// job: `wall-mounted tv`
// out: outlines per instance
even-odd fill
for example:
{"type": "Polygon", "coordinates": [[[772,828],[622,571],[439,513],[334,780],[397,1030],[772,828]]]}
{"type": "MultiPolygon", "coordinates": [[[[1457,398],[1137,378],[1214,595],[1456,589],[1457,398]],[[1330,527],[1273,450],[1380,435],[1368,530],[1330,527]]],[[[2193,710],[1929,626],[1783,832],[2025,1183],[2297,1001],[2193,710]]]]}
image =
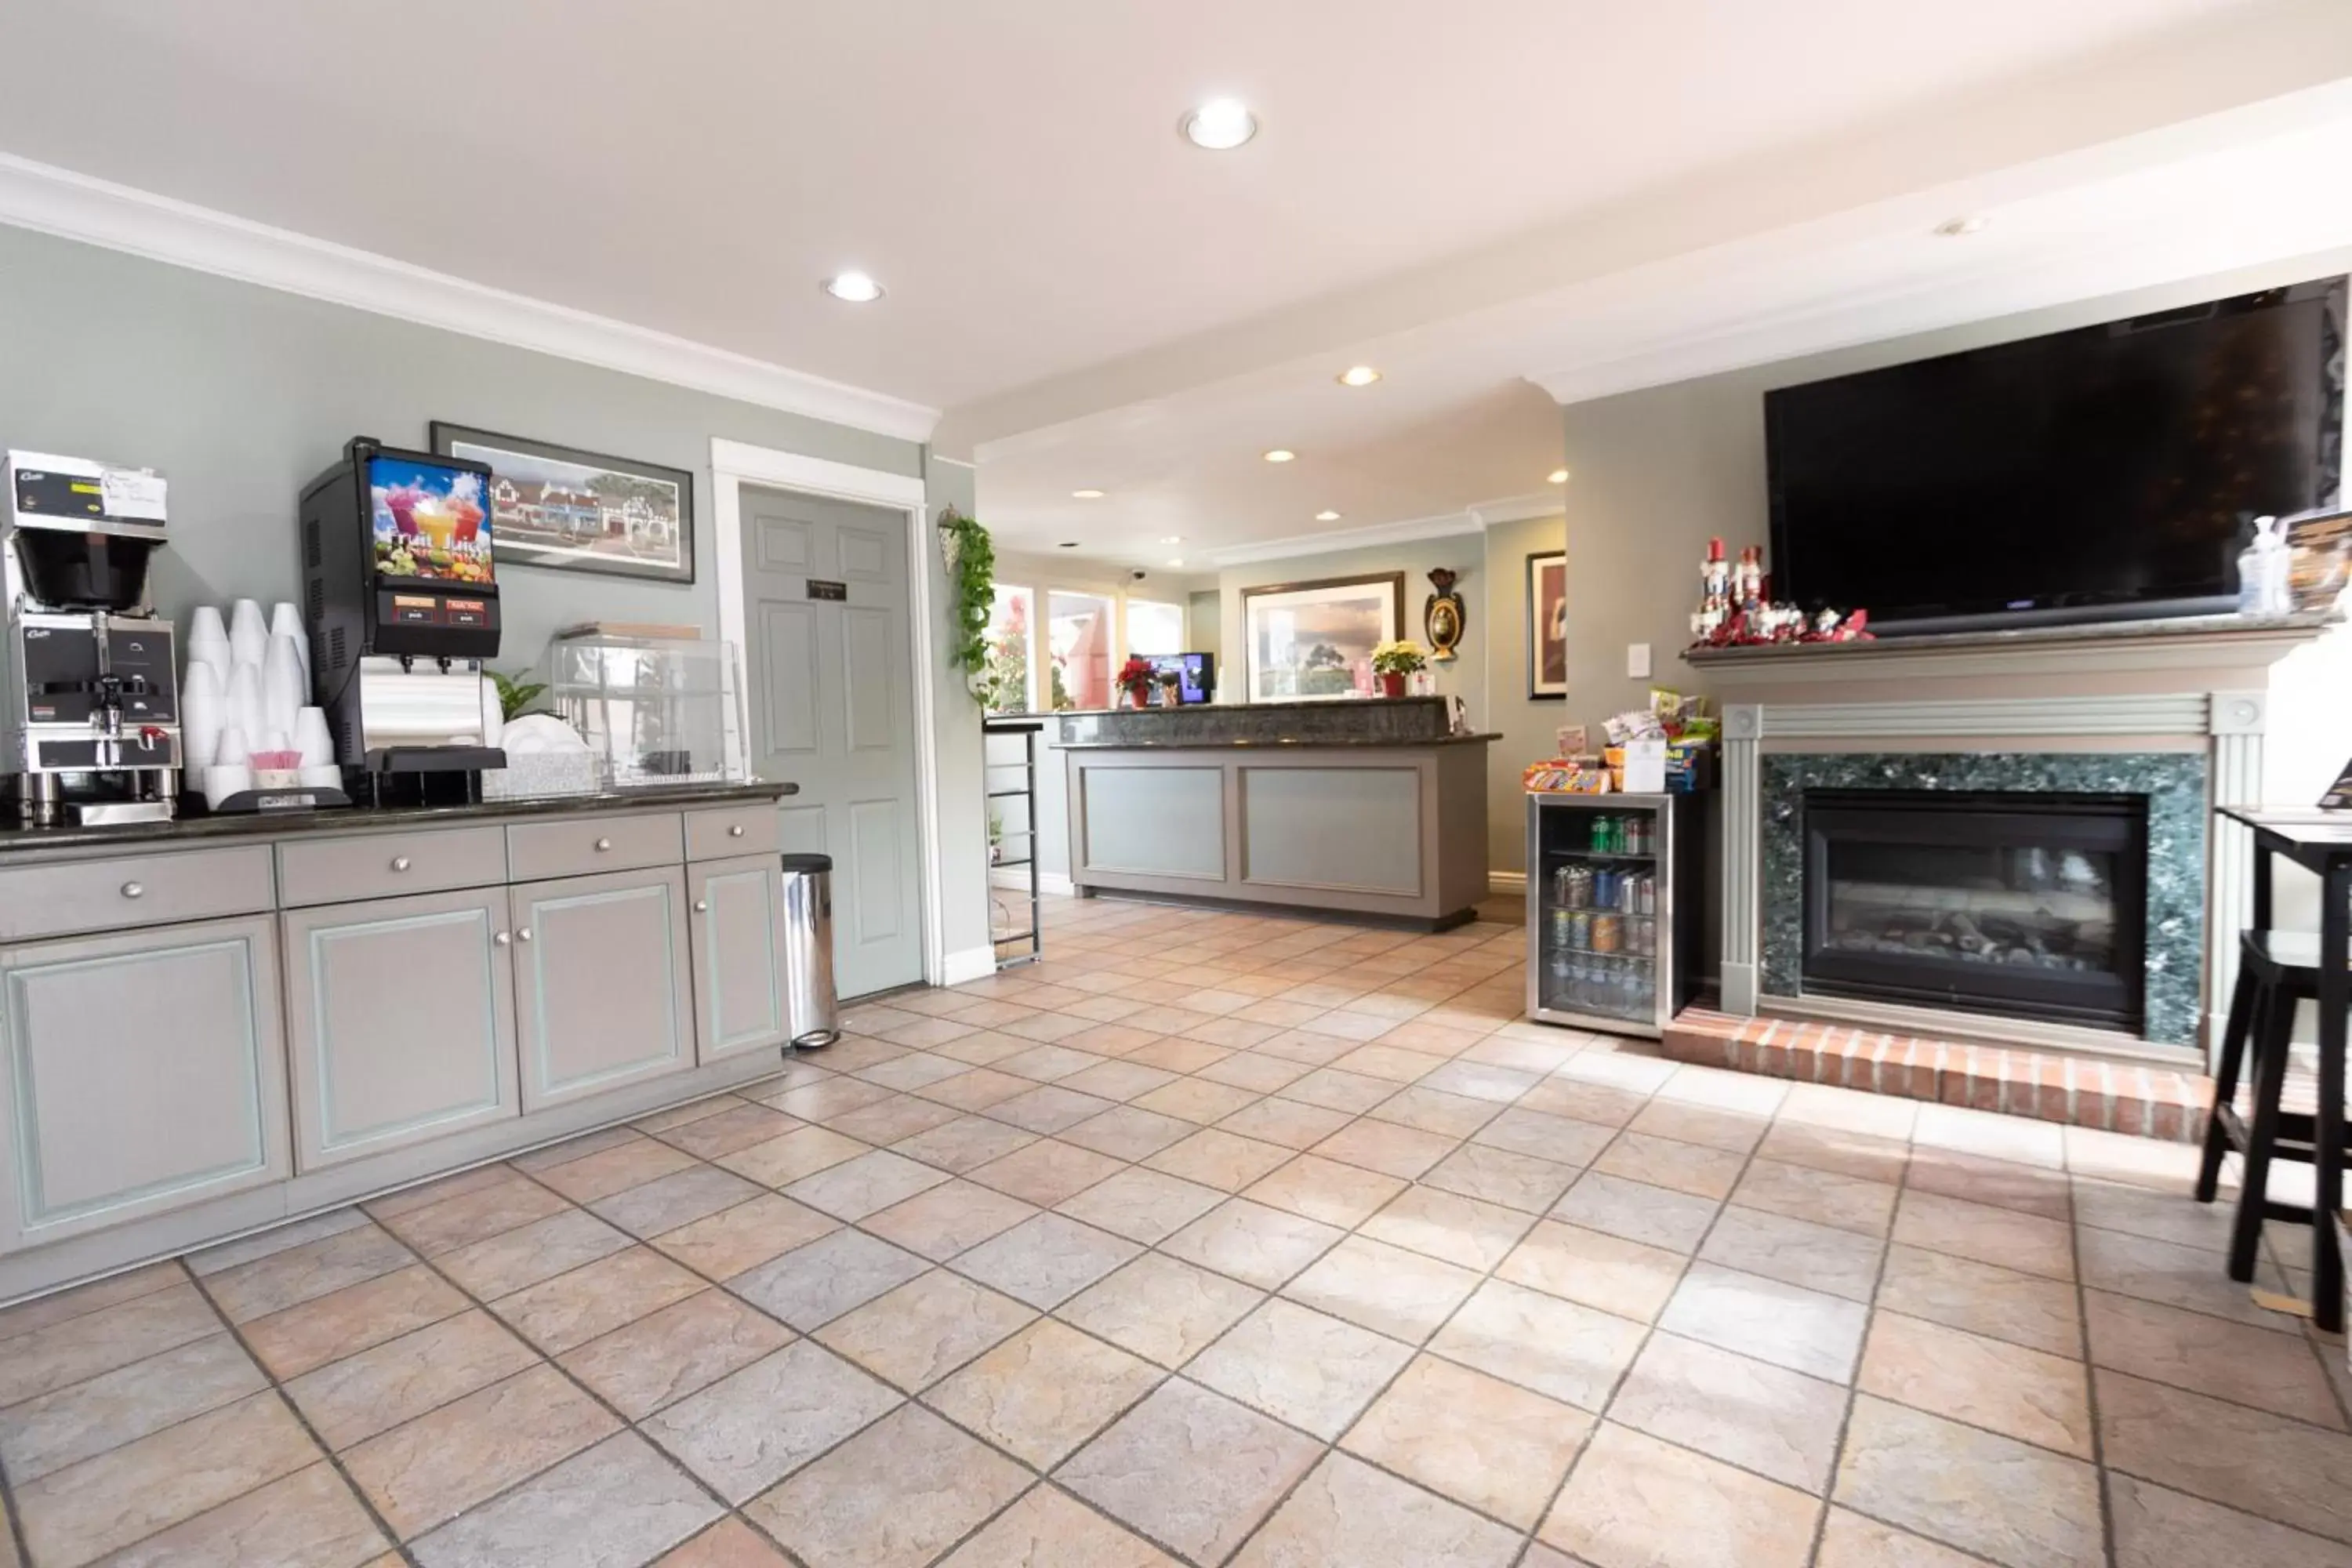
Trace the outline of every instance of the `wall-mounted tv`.
{"type": "Polygon", "coordinates": [[[1813,609],[1867,607],[1874,628],[1923,631],[1991,616],[2019,623],[2194,614],[2235,608],[2236,556],[2258,515],[2284,516],[2336,501],[2341,455],[2346,280],[2338,277],[1777,390],[1765,395],[1773,594],[1813,609]]]}

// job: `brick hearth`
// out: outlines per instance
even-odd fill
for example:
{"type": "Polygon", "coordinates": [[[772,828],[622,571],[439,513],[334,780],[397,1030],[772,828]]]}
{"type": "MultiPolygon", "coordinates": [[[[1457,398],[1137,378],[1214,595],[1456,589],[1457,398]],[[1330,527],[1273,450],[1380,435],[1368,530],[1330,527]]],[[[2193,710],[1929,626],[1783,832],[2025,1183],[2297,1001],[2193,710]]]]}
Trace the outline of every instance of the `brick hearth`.
{"type": "Polygon", "coordinates": [[[2154,1067],[2081,1058],[2019,1049],[1883,1033],[1848,1026],[1785,1018],[1743,1017],[1693,1007],[1680,1014],[1664,1035],[1664,1052],[1675,1059],[2012,1114],[2175,1142],[2200,1139],[2214,1091],[2210,1078],[2154,1067]]]}

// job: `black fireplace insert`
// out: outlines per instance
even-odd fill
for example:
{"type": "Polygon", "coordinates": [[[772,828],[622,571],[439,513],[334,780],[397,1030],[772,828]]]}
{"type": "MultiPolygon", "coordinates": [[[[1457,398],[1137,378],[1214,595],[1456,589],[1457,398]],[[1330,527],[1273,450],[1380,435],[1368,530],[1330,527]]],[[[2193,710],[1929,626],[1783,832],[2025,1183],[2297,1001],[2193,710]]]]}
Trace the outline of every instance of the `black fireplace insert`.
{"type": "Polygon", "coordinates": [[[1803,991],[1812,994],[1984,1013],[2138,1033],[2144,1022],[2147,820],[2146,795],[1818,789],[1805,794],[1803,991]]]}

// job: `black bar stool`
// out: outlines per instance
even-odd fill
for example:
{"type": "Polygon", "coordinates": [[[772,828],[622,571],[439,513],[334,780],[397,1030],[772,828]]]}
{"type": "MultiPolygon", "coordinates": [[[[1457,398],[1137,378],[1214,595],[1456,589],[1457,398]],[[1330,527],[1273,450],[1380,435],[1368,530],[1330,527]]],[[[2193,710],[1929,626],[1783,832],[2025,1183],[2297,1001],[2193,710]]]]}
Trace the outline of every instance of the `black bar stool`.
{"type": "Polygon", "coordinates": [[[2310,1207],[2271,1201],[2267,1194],[2267,1177],[2274,1158],[2313,1163],[2316,1118],[2309,1112],[2285,1110],[2282,1104],[2298,1002],[2318,997],[2319,938],[2311,933],[2247,931],[2242,936],[2241,965],[2225,1029],[2195,1197],[2201,1203],[2214,1202],[2224,1155],[2233,1149],[2244,1156],[2243,1179],[2229,1258],[2229,1275],[2241,1282],[2253,1279],[2263,1219],[2310,1225],[2315,1216],[2310,1207]],[[2241,1117],[2233,1102],[2250,1048],[2254,1079],[2250,1118],[2241,1117]]]}

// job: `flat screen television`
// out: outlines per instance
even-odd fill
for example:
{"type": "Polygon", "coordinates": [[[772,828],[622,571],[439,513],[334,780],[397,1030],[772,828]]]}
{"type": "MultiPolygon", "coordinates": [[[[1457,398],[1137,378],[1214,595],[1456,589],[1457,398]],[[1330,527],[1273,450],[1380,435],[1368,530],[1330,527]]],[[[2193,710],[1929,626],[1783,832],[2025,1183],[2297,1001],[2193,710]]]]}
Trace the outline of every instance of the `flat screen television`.
{"type": "Polygon", "coordinates": [[[2234,609],[2237,555],[2259,515],[2286,516],[2336,501],[2340,458],[2345,279],[2334,278],[1772,391],[1765,395],[1773,595],[1812,610],[1868,608],[1874,628],[1920,632],[1967,623],[2143,617],[2234,609]]]}

